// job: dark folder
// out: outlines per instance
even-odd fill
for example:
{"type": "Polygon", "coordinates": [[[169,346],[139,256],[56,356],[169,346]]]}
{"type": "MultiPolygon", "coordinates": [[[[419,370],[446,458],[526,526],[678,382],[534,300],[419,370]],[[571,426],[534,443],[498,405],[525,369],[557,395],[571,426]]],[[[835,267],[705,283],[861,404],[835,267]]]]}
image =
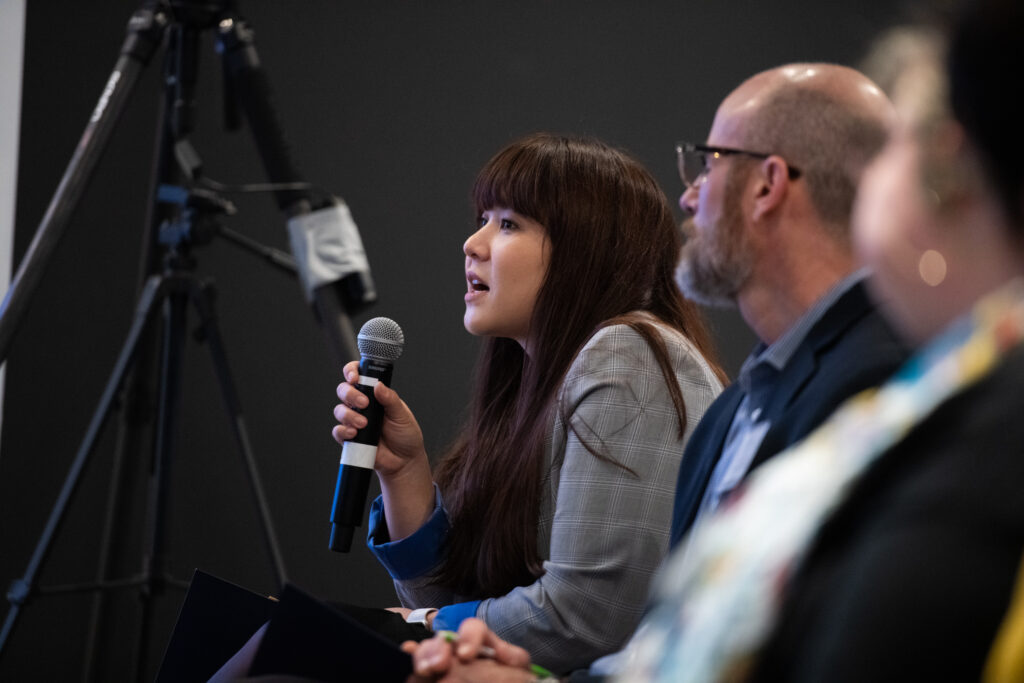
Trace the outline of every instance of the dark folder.
{"type": "Polygon", "coordinates": [[[157,683],[176,683],[180,681],[205,681],[239,650],[260,627],[271,618],[277,604],[269,598],[197,569],[194,574],[166,650],[162,664],[156,678],[157,683]]]}
{"type": "Polygon", "coordinates": [[[250,668],[249,677],[276,675],[319,681],[374,681],[403,683],[412,672],[411,659],[396,644],[343,612],[313,597],[291,584],[285,586],[277,602],[214,576],[196,570],[157,677],[158,683],[177,681],[205,681],[247,642],[254,632],[269,620],[269,624],[250,668]]]}
{"type": "Polygon", "coordinates": [[[364,626],[352,618],[289,584],[285,586],[276,610],[254,659],[250,672],[252,676],[267,674],[288,674],[324,681],[374,681],[404,683],[412,671],[411,658],[394,643],[364,626]]]}

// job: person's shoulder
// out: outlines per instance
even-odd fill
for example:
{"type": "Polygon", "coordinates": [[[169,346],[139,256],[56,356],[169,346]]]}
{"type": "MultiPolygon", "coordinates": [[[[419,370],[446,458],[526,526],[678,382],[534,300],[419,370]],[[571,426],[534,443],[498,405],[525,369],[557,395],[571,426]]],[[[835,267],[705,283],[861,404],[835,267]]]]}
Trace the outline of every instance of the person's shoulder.
{"type": "MultiPolygon", "coordinates": [[[[623,347],[634,346],[640,348],[649,346],[647,339],[630,324],[626,322],[616,322],[601,326],[587,341],[582,349],[605,348],[614,346],[623,347]]],[[[656,331],[667,346],[676,346],[689,349],[693,347],[692,343],[682,331],[670,326],[648,312],[640,311],[631,314],[633,321],[656,331]]]]}
{"type": "Polygon", "coordinates": [[[886,376],[897,369],[910,355],[911,349],[893,328],[879,309],[873,305],[868,311],[836,337],[832,343],[821,350],[822,356],[842,360],[838,363],[825,363],[826,367],[838,366],[832,369],[841,370],[847,374],[857,371],[880,372],[886,376]]]}
{"type": "Polygon", "coordinates": [[[635,372],[643,368],[647,362],[648,346],[642,336],[626,324],[614,324],[601,327],[586,341],[573,360],[568,370],[567,380],[594,378],[601,376],[619,374],[625,372],[635,372]]]}
{"type": "Polygon", "coordinates": [[[647,344],[642,336],[630,325],[623,323],[616,323],[602,326],[588,339],[581,350],[583,352],[598,349],[622,348],[647,344]]]}
{"type": "MultiPolygon", "coordinates": [[[[602,327],[586,342],[573,365],[584,365],[592,368],[597,365],[623,370],[629,369],[642,373],[660,373],[660,367],[650,342],[631,325],[624,322],[616,322],[602,327]]],[[[637,312],[634,319],[655,332],[663,342],[669,363],[681,377],[697,378],[721,389],[721,384],[717,379],[710,365],[693,343],[683,332],[661,321],[649,312],[637,312]]]]}
{"type": "Polygon", "coordinates": [[[816,339],[829,339],[830,343],[825,344],[826,350],[836,350],[845,351],[850,348],[870,344],[864,351],[886,355],[906,356],[910,349],[885,316],[879,304],[869,293],[866,282],[862,281],[854,285],[824,313],[816,328],[807,336],[811,344],[821,344],[816,339]]]}

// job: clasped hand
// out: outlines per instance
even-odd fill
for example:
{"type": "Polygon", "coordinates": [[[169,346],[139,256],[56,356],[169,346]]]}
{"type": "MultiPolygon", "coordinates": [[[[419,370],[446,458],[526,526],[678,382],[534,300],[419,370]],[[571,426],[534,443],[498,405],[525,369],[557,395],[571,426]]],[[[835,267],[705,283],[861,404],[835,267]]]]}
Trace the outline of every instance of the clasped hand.
{"type": "Polygon", "coordinates": [[[408,683],[422,683],[426,681],[438,681],[446,683],[526,683],[536,680],[536,676],[527,669],[530,664],[529,654],[521,648],[510,644],[498,637],[479,619],[471,618],[462,622],[456,642],[450,642],[442,634],[421,642],[406,641],[401,648],[412,656],[414,675],[408,679],[408,683]],[[494,656],[481,657],[485,650],[494,656]]]}

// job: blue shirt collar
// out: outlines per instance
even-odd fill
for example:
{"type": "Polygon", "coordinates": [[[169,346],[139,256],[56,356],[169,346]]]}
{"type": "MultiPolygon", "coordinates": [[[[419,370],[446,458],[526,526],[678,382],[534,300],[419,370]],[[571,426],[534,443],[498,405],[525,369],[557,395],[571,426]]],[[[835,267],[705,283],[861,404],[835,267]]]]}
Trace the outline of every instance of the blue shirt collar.
{"type": "Polygon", "coordinates": [[[778,372],[784,370],[796,350],[803,342],[810,331],[833,305],[853,287],[868,277],[870,271],[866,268],[861,268],[843,278],[814,303],[806,312],[771,345],[766,345],[762,342],[758,343],[743,364],[740,371],[738,381],[746,392],[750,391],[751,374],[757,367],[768,366],[778,372]]]}

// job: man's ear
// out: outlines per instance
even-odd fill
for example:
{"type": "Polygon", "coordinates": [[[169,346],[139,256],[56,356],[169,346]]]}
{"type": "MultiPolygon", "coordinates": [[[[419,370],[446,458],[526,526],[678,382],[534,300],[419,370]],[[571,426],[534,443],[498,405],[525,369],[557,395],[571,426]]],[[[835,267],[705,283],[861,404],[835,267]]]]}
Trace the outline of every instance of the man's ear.
{"type": "Polygon", "coordinates": [[[755,201],[752,216],[755,221],[761,219],[776,209],[786,197],[790,185],[789,169],[785,161],[777,155],[771,155],[761,163],[756,172],[757,181],[755,201]]]}

